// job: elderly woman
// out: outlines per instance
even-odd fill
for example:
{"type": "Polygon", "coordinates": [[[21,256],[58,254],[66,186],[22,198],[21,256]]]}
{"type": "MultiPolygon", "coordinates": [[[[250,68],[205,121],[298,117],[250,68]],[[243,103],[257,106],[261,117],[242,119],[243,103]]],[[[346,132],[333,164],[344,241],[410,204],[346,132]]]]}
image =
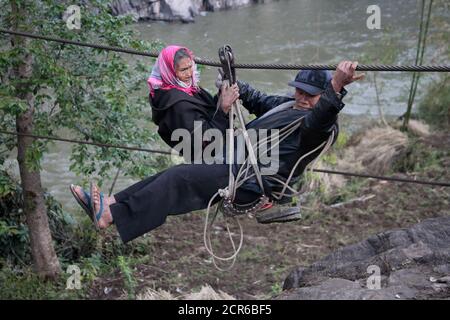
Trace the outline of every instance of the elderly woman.
{"type": "MultiPolygon", "coordinates": [[[[230,87],[222,86],[220,98],[217,96],[213,97],[205,90],[198,86],[199,76],[192,52],[186,47],[172,45],[164,48],[160,53],[153,68],[150,76],[147,81],[150,89],[149,101],[152,107],[152,119],[158,126],[158,132],[161,137],[170,147],[174,147],[180,141],[172,141],[171,136],[173,131],[181,128],[193,133],[194,129],[194,121],[201,121],[203,133],[208,129],[215,128],[220,130],[223,135],[228,127],[228,113],[232,105],[239,96],[239,90],[237,85],[230,87]]],[[[81,187],[76,185],[71,185],[70,189],[77,202],[89,216],[93,220],[90,194],[81,187]]],[[[194,159],[194,153],[190,160],[194,159]]]]}
{"type": "Polygon", "coordinates": [[[158,126],[158,132],[161,137],[169,146],[174,147],[179,141],[172,141],[171,136],[173,131],[180,128],[187,129],[191,134],[194,130],[194,121],[201,121],[203,133],[208,129],[214,128],[219,129],[224,135],[228,125],[228,113],[233,103],[239,96],[239,90],[237,85],[230,87],[223,87],[220,99],[216,96],[212,97],[209,93],[198,85],[199,77],[192,52],[184,47],[172,45],[162,50],[148,79],[150,90],[149,100],[152,107],[152,119],[158,126]]]}

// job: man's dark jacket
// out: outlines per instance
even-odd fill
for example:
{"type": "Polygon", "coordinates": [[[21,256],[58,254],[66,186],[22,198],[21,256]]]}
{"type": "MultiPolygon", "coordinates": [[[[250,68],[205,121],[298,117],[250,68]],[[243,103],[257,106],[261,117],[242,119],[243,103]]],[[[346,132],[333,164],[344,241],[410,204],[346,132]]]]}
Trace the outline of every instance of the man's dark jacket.
{"type": "MultiPolygon", "coordinates": [[[[240,96],[244,107],[251,113],[257,115],[256,119],[247,124],[247,129],[281,129],[295,120],[303,117],[300,127],[279,144],[279,167],[277,176],[285,181],[298,159],[303,155],[316,148],[330,137],[330,134],[334,131],[335,142],[339,131],[337,120],[338,112],[345,106],[337,96],[330,82],[328,84],[327,88],[322,94],[317,104],[311,109],[299,109],[289,108],[272,114],[265,117],[259,118],[264,114],[270,110],[286,102],[295,100],[294,98],[285,96],[269,96],[260,92],[243,82],[239,82],[240,96]]],[[[302,160],[295,172],[294,176],[296,177],[300,175],[308,163],[310,162],[320,153],[321,148],[314,153],[302,160]]],[[[260,193],[262,193],[255,179],[251,179],[240,188],[260,193]]],[[[274,190],[278,190],[281,186],[270,182],[262,176],[265,183],[266,194],[274,190]]],[[[341,93],[346,94],[345,89],[341,93]]]]}

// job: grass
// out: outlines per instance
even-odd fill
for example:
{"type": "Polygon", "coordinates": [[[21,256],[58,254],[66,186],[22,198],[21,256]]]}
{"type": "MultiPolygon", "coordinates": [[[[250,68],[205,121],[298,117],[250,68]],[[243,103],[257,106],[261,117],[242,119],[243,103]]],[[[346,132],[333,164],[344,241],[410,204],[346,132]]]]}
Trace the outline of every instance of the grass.
{"type": "Polygon", "coordinates": [[[0,280],[1,286],[0,295],[0,299],[9,300],[38,300],[43,299],[47,300],[62,299],[81,299],[86,298],[86,287],[82,285],[80,289],[68,289],[67,283],[70,275],[64,273],[55,281],[45,281],[38,276],[29,268],[18,270],[12,268],[4,267],[0,272],[0,280]]]}
{"type": "Polygon", "coordinates": [[[119,256],[117,259],[117,263],[123,276],[124,280],[124,286],[126,290],[128,293],[128,298],[131,299],[135,299],[135,289],[137,285],[136,279],[134,277],[133,272],[130,266],[130,263],[129,258],[123,256],[119,256]]]}
{"type": "Polygon", "coordinates": [[[282,291],[282,285],[279,284],[281,283],[276,283],[271,286],[271,295],[274,296],[275,296],[281,293],[282,291]]]}

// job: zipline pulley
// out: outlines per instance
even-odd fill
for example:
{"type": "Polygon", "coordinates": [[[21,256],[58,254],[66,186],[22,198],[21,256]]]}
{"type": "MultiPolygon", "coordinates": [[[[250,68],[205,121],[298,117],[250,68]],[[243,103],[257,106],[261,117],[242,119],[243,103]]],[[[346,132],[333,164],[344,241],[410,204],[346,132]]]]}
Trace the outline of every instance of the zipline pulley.
{"type": "Polygon", "coordinates": [[[224,74],[223,77],[224,80],[229,80],[230,85],[236,83],[236,75],[234,66],[234,56],[232,52],[232,49],[230,45],[226,45],[220,48],[219,49],[219,58],[220,62],[222,65],[222,70],[224,74]]]}

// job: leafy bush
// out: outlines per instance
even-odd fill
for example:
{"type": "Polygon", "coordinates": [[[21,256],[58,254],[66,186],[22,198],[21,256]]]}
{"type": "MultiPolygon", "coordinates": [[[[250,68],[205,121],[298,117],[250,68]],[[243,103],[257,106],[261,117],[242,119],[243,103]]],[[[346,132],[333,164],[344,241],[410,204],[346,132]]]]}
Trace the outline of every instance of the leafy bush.
{"type": "Polygon", "coordinates": [[[29,268],[19,269],[8,267],[1,268],[0,277],[0,282],[1,286],[0,295],[0,300],[7,300],[12,299],[16,300],[57,299],[81,299],[85,297],[85,292],[82,290],[66,290],[66,279],[68,275],[62,274],[57,281],[52,282],[48,281],[44,281],[29,268]]]}
{"type": "Polygon", "coordinates": [[[428,87],[428,91],[421,102],[418,109],[419,117],[428,123],[438,128],[450,128],[450,75],[445,75],[428,87]]]}
{"type": "Polygon", "coordinates": [[[0,173],[0,256],[5,260],[14,264],[20,263],[25,264],[30,261],[29,239],[27,227],[25,223],[25,219],[21,207],[21,193],[18,185],[14,183],[12,179],[8,176],[6,172],[2,171],[0,173]]]}
{"type": "Polygon", "coordinates": [[[428,146],[426,142],[421,142],[413,139],[409,144],[403,157],[399,158],[396,162],[393,169],[399,172],[417,172],[424,173],[432,171],[444,174],[447,168],[443,162],[448,154],[448,151],[438,149],[428,146]]]}
{"type": "MultiPolygon", "coordinates": [[[[0,262],[12,265],[29,265],[31,262],[28,228],[26,224],[26,218],[23,212],[23,196],[21,186],[11,178],[6,171],[0,170],[0,255],[2,259],[0,262]]],[[[70,215],[62,210],[61,204],[56,201],[50,194],[45,194],[45,198],[48,214],[50,227],[55,244],[57,253],[61,260],[66,261],[71,261],[79,259],[83,255],[89,255],[95,250],[96,234],[89,228],[83,228],[83,224],[78,222],[70,215]]]]}

